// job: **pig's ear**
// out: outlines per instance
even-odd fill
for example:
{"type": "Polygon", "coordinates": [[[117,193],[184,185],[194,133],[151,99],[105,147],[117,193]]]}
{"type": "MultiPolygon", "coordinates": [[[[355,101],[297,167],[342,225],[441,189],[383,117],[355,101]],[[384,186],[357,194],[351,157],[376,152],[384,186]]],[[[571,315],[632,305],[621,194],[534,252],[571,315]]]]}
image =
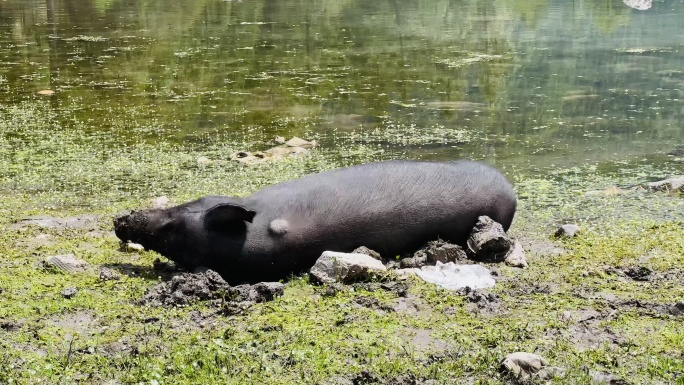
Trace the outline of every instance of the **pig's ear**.
{"type": "Polygon", "coordinates": [[[256,213],[255,211],[250,210],[243,206],[231,203],[224,203],[214,206],[206,211],[204,220],[207,227],[212,230],[226,230],[240,228],[244,228],[244,221],[251,222],[256,213]]]}

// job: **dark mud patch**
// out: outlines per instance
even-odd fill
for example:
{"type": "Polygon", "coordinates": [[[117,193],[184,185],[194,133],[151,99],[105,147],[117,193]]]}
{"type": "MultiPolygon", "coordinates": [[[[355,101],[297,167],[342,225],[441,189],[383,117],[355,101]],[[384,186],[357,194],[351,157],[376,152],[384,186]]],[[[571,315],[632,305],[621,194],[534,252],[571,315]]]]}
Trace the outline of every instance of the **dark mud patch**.
{"type": "Polygon", "coordinates": [[[568,329],[566,338],[579,349],[584,350],[593,349],[597,349],[606,344],[617,346],[623,346],[627,344],[627,340],[614,332],[608,328],[600,328],[590,324],[583,323],[576,325],[571,325],[568,329]]]}
{"type": "Polygon", "coordinates": [[[624,301],[611,304],[612,307],[619,309],[629,309],[634,310],[641,315],[655,317],[668,316],[684,317],[684,300],[671,304],[662,304],[636,300],[630,300],[628,301],[624,301]]]}
{"type": "Polygon", "coordinates": [[[228,297],[231,286],[223,280],[219,274],[213,271],[209,270],[201,274],[183,273],[173,276],[168,282],[163,282],[148,289],[140,300],[140,304],[148,304],[154,306],[186,306],[193,302],[222,299],[228,297]]]}
{"type": "Polygon", "coordinates": [[[100,216],[94,215],[85,215],[81,216],[60,218],[44,215],[40,215],[19,219],[10,225],[10,229],[25,229],[31,226],[46,229],[62,230],[71,229],[98,230],[99,225],[100,216]]]}
{"type": "Polygon", "coordinates": [[[21,322],[6,320],[2,320],[4,321],[0,321],[0,329],[5,331],[8,332],[13,332],[17,331],[22,328],[22,324],[21,322]]]}
{"type": "Polygon", "coordinates": [[[604,268],[604,272],[609,275],[615,276],[625,280],[630,280],[642,282],[649,282],[653,284],[664,284],[671,283],[684,284],[684,270],[680,269],[671,269],[663,271],[655,271],[645,266],[635,265],[634,266],[618,267],[609,266],[604,268]]]}
{"type": "Polygon", "coordinates": [[[394,293],[400,297],[406,297],[408,294],[408,290],[410,286],[408,282],[389,281],[387,282],[367,282],[355,283],[351,285],[355,290],[364,290],[369,292],[373,292],[381,290],[394,293]]]}
{"type": "Polygon", "coordinates": [[[354,299],[354,303],[360,307],[372,309],[381,312],[394,312],[394,306],[384,303],[379,300],[375,298],[364,296],[360,296],[354,299]]]}
{"type": "Polygon", "coordinates": [[[589,308],[578,310],[566,311],[561,314],[560,321],[566,323],[568,327],[564,330],[555,329],[547,333],[552,339],[563,338],[570,342],[578,349],[583,350],[596,349],[607,344],[614,346],[625,346],[629,341],[624,337],[615,332],[608,327],[600,325],[603,321],[612,319],[615,313],[610,311],[599,311],[589,308]]]}
{"type": "Polygon", "coordinates": [[[481,290],[474,290],[467,287],[459,290],[458,294],[463,295],[467,301],[466,310],[472,313],[477,313],[487,315],[499,314],[506,310],[502,301],[498,295],[481,290]]]}
{"type": "Polygon", "coordinates": [[[230,286],[216,271],[208,270],[201,273],[182,273],[173,276],[170,280],[151,287],[138,302],[145,305],[158,306],[186,306],[198,301],[209,301],[212,305],[224,308],[230,315],[243,311],[252,304],[269,301],[283,294],[283,284],[276,282],[263,282],[251,285],[230,286]]]}

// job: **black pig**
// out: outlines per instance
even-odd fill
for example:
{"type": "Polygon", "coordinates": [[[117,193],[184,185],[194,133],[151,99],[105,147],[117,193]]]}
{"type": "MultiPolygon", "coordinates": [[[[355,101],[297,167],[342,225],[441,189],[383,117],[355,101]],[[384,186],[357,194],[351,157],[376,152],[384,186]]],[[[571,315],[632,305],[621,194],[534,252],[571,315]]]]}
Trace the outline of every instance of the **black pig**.
{"type": "Polygon", "coordinates": [[[209,196],[171,208],[136,212],[114,219],[115,234],[123,241],[132,241],[161,254],[189,270],[204,267],[217,271],[230,283],[278,280],[310,268],[324,250],[349,252],[361,245],[377,251],[387,258],[416,250],[428,241],[439,238],[463,246],[479,216],[486,215],[498,222],[507,230],[511,224],[516,208],[516,195],[505,177],[492,167],[474,161],[442,162],[404,161],[386,161],[360,165],[324,172],[269,186],[247,197],[209,196]]]}

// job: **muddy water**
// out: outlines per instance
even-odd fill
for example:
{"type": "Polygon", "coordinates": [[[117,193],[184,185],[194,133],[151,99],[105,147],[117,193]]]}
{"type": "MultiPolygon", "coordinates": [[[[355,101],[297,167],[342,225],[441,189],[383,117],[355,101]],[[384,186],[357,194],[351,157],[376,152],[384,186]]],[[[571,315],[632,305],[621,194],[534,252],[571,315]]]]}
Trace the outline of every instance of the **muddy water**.
{"type": "MultiPolygon", "coordinates": [[[[124,117],[139,126],[149,123],[153,130],[135,132],[150,139],[185,143],[210,134],[258,132],[261,136],[320,134],[324,145],[335,145],[335,132],[405,131],[405,136],[433,135],[432,140],[392,140],[380,135],[375,141],[405,151],[409,157],[447,159],[464,157],[517,165],[521,169],[542,171],[584,164],[618,165],[627,162],[673,162],[666,154],[684,142],[684,0],[567,1],[555,0],[373,1],[339,0],[285,1],[265,0],[231,1],[90,0],[0,1],[0,102],[3,107],[46,98],[56,111],[71,110],[95,132],[126,129],[111,122],[124,117]],[[452,131],[466,135],[448,135],[452,131]]],[[[64,126],[73,121],[65,116],[64,126]]]]}

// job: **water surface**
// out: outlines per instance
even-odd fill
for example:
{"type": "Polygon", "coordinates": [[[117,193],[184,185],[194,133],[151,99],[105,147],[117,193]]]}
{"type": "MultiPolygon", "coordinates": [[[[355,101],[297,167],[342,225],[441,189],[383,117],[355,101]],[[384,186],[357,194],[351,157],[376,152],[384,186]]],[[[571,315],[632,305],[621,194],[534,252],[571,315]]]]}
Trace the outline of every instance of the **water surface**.
{"type": "Polygon", "coordinates": [[[631,7],[621,1],[502,0],[428,1],[363,1],[347,0],[269,1],[53,0],[41,1],[7,0],[0,3],[0,103],[5,107],[46,98],[63,120],[65,127],[76,118],[87,123],[87,130],[107,135],[111,130],[132,140],[164,141],[196,145],[212,135],[224,134],[265,140],[275,135],[321,136],[323,146],[336,146],[336,137],[355,137],[417,158],[436,159],[476,158],[497,164],[515,165],[519,170],[547,172],[556,168],[588,164],[618,165],[627,162],[661,163],[674,161],[667,153],[684,141],[684,4],[683,0],[643,1],[631,7]],[[123,119],[135,130],[112,124],[123,119]],[[39,95],[49,89],[55,95],[39,95]]]}

